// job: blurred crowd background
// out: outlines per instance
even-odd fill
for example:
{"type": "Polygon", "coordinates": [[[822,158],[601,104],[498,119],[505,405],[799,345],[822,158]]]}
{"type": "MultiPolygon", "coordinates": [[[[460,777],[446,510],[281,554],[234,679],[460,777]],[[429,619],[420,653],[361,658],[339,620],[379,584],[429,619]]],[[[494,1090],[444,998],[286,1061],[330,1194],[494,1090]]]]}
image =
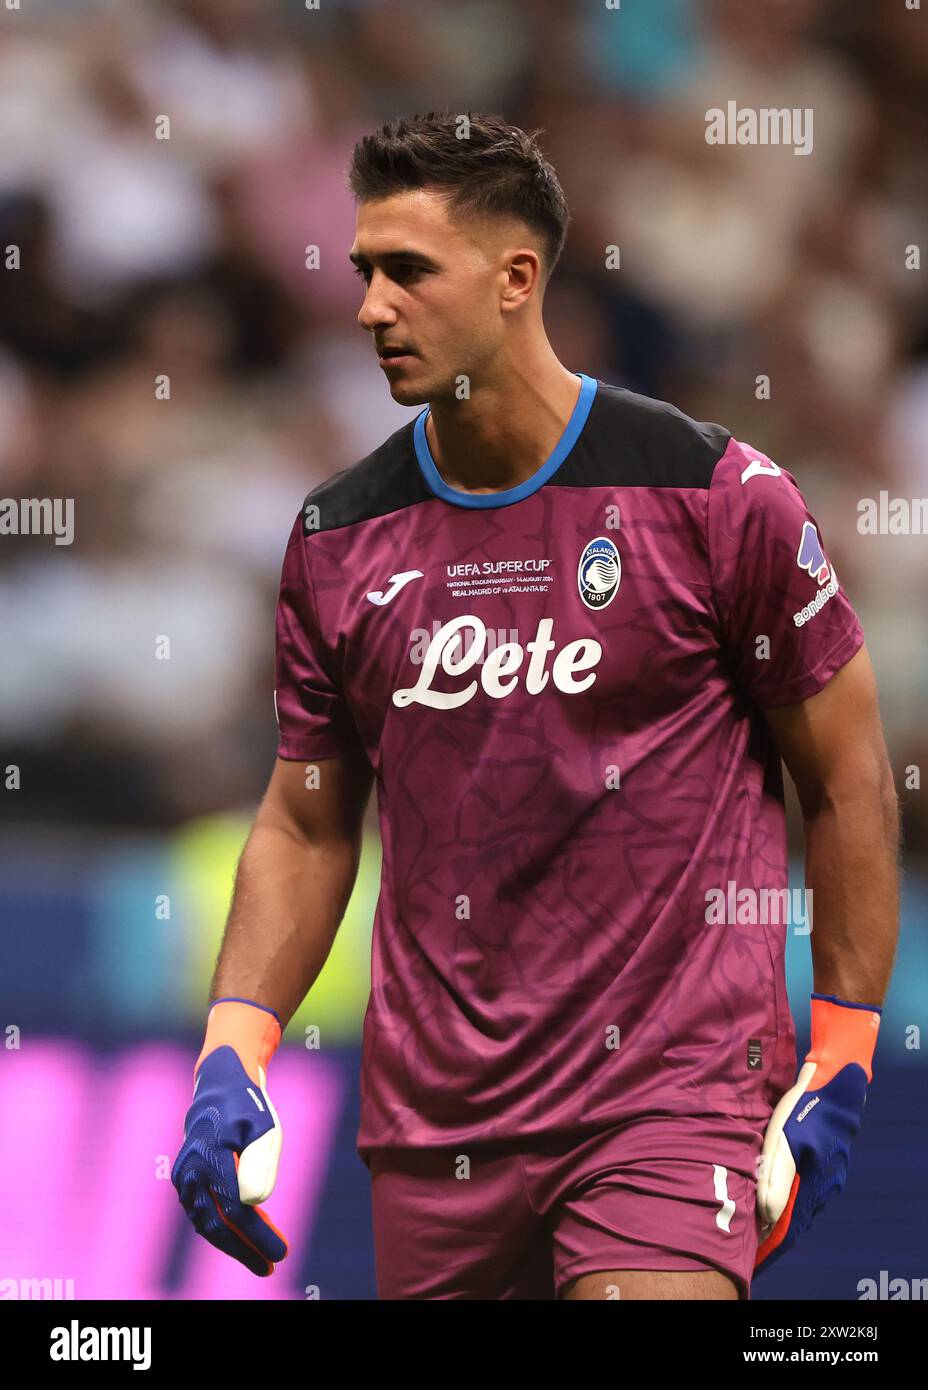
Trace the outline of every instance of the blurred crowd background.
{"type": "MultiPolygon", "coordinates": [[[[0,16],[0,495],[75,499],[75,543],[57,547],[49,537],[0,537],[0,766],[22,768],[22,788],[2,798],[10,831],[0,858],[6,919],[4,1017],[96,1041],[188,1030],[189,1064],[239,848],[274,761],[273,617],[284,546],[307,489],[362,457],[414,413],[393,404],[367,335],[356,322],[362,292],[347,259],[355,222],[344,174],[353,143],[374,125],[417,109],[492,110],[541,135],[573,211],[568,245],[545,299],[549,338],[566,366],[674,403],[696,418],[719,421],[793,472],[820,524],[833,564],[861,617],[875,664],[905,821],[910,919],[923,915],[928,819],[910,770],[928,764],[928,536],[859,534],[861,499],[928,496],[928,281],[909,248],[928,251],[928,15],[897,0],[623,0],[619,8],[579,0],[282,0],[33,0],[0,16]],[[732,99],[740,106],[814,108],[813,149],[706,145],[705,112],[732,99]],[[154,928],[152,902],[167,892],[174,910],[154,928]],[[171,660],[155,659],[161,635],[170,636],[171,660]],[[620,269],[606,269],[608,246],[620,248],[620,269]],[[320,268],[306,269],[309,245],[319,246],[320,268]]],[[[372,822],[361,879],[329,970],[305,1016],[354,1046],[367,989],[367,936],[378,883],[372,822]]],[[[370,1285],[346,1259],[342,1229],[330,1265],[355,1291],[370,1285]]],[[[353,1116],[348,1102],[338,1141],[350,1156],[353,1116]]]]}
{"type": "MultiPolygon", "coordinates": [[[[821,524],[838,572],[860,613],[876,661],[897,774],[928,755],[928,539],[858,535],[860,498],[928,494],[928,278],[905,260],[928,228],[928,23],[899,0],[856,6],[822,0],[628,0],[617,10],[579,0],[324,1],[313,11],[300,0],[136,0],[129,4],[42,0],[0,17],[0,245],[20,247],[20,269],[3,271],[0,304],[0,474],[3,495],[75,498],[76,540],[67,548],[41,538],[0,543],[0,606],[5,634],[0,719],[4,761],[29,762],[29,788],[16,807],[31,818],[152,827],[255,801],[273,758],[272,610],[286,535],[308,487],[366,454],[412,413],[392,403],[366,334],[356,323],[361,291],[347,261],[355,217],[343,174],[354,141],[373,125],[409,110],[497,109],[525,128],[539,129],[572,205],[571,236],[546,302],[550,338],[565,364],[721,422],[794,472],[821,524]],[[704,111],[733,97],[740,105],[814,107],[814,150],[706,145],[704,111]],[[155,661],[156,635],[172,637],[171,661],[155,661]],[[605,269],[605,247],[620,247],[621,269],[605,269]],[[170,375],[171,400],[156,398],[156,377],[170,375]],[[305,268],[306,246],[320,247],[320,269],[305,268]],[[770,377],[770,400],[755,397],[758,376],[770,377]],[[170,139],[154,138],[163,116],[170,117],[170,139]]],[[[906,799],[911,851],[928,852],[928,825],[918,797],[906,799]]]]}

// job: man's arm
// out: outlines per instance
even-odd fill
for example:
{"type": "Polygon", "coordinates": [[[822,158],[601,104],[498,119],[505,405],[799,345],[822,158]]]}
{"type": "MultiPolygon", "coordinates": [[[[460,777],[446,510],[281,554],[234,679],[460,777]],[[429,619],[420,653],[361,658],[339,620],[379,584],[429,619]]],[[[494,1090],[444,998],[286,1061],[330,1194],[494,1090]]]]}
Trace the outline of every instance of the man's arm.
{"type": "Polygon", "coordinates": [[[232,904],[209,998],[249,999],[276,1011],[283,1030],[318,976],[326,960],[354,886],[360,858],[363,816],[373,778],[370,765],[362,755],[319,760],[291,761],[278,758],[238,866],[232,904]],[[307,766],[318,770],[318,788],[307,787],[307,766]]]}
{"type": "Polygon", "coordinates": [[[238,867],[233,902],[213,983],[205,1040],[195,1067],[194,1097],[184,1121],[184,1139],[170,1175],[193,1227],[211,1243],[260,1276],[268,1276],[289,1251],[286,1240],[260,1208],[275,1186],[283,1132],[266,1087],[266,1069],[280,1042],[282,1031],[323,967],[352,890],[360,857],[362,819],[372,780],[371,767],[359,749],[349,756],[294,762],[278,759],[238,867]],[[306,765],[317,767],[319,787],[307,786],[306,765]]]}
{"type": "Polygon", "coordinates": [[[779,749],[796,787],[803,815],[806,850],[806,885],[813,891],[812,946],[815,991],[858,1003],[881,1005],[890,979],[898,934],[898,895],[899,821],[897,799],[881,725],[874,672],[865,646],[817,694],[796,705],[764,711],[779,749]]]}
{"type": "Polygon", "coordinates": [[[898,807],[879,717],[876,687],[869,656],[863,646],[816,695],[794,705],[764,712],[796,786],[803,814],[806,846],[806,884],[813,891],[812,938],[814,989],[811,1001],[811,1045],[794,1086],[779,1100],[768,1123],[758,1169],[757,1200],[760,1237],[754,1268],[764,1269],[793,1247],[831,1196],[845,1187],[851,1139],[860,1126],[884,999],[892,968],[898,932],[898,807]]]}

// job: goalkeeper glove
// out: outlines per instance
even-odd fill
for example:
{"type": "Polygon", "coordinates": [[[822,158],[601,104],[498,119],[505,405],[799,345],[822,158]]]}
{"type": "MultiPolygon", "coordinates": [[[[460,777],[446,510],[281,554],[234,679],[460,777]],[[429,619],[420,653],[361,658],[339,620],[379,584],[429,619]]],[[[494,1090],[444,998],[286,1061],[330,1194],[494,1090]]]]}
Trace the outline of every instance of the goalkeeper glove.
{"type": "Polygon", "coordinates": [[[794,1245],[833,1192],[841,1192],[846,1182],[850,1140],[859,1127],[868,1084],[872,1079],[872,1062],[882,1011],[880,1007],[851,1003],[826,994],[811,994],[811,1046],[796,1083],[775,1107],[765,1135],[757,1187],[757,1210],[761,1233],[754,1269],[766,1268],[794,1245]]]}
{"type": "Polygon", "coordinates": [[[211,1004],[204,1043],[194,1069],[194,1099],[186,1115],[184,1140],[170,1174],[183,1206],[195,1229],[216,1247],[237,1259],[258,1276],[268,1276],[288,1252],[287,1241],[256,1206],[270,1195],[275,1184],[282,1138],[280,1122],[266,1091],[266,1068],[280,1042],[281,1030],[277,1014],[263,1006],[239,999],[222,999],[211,1004]]]}

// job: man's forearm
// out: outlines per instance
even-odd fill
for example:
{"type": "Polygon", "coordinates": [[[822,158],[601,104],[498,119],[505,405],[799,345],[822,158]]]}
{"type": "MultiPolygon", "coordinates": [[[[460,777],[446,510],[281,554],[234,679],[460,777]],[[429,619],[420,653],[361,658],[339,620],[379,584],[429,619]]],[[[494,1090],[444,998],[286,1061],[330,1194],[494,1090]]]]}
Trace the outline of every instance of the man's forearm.
{"type": "Polygon", "coordinates": [[[812,892],[812,948],[815,991],[853,1002],[881,1005],[888,987],[898,935],[899,873],[899,828],[898,801],[889,775],[880,786],[869,791],[860,787],[825,799],[814,815],[805,817],[806,885],[812,892]]]}
{"type": "Polygon", "coordinates": [[[349,841],[326,841],[315,845],[277,825],[255,823],[238,865],[231,908],[209,998],[239,997],[274,1008],[284,1028],[323,968],[349,899],[358,869],[359,849],[349,841]]]}

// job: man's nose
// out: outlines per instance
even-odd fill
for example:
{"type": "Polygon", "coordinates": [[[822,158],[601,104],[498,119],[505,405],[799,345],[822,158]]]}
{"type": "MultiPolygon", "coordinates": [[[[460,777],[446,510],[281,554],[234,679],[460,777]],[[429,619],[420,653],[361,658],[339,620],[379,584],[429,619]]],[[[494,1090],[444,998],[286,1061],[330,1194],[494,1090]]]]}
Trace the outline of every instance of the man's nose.
{"type": "Polygon", "coordinates": [[[358,315],[358,321],[361,327],[369,331],[381,326],[389,326],[396,322],[395,312],[390,305],[382,283],[375,277],[367,288],[364,300],[358,315]]]}

